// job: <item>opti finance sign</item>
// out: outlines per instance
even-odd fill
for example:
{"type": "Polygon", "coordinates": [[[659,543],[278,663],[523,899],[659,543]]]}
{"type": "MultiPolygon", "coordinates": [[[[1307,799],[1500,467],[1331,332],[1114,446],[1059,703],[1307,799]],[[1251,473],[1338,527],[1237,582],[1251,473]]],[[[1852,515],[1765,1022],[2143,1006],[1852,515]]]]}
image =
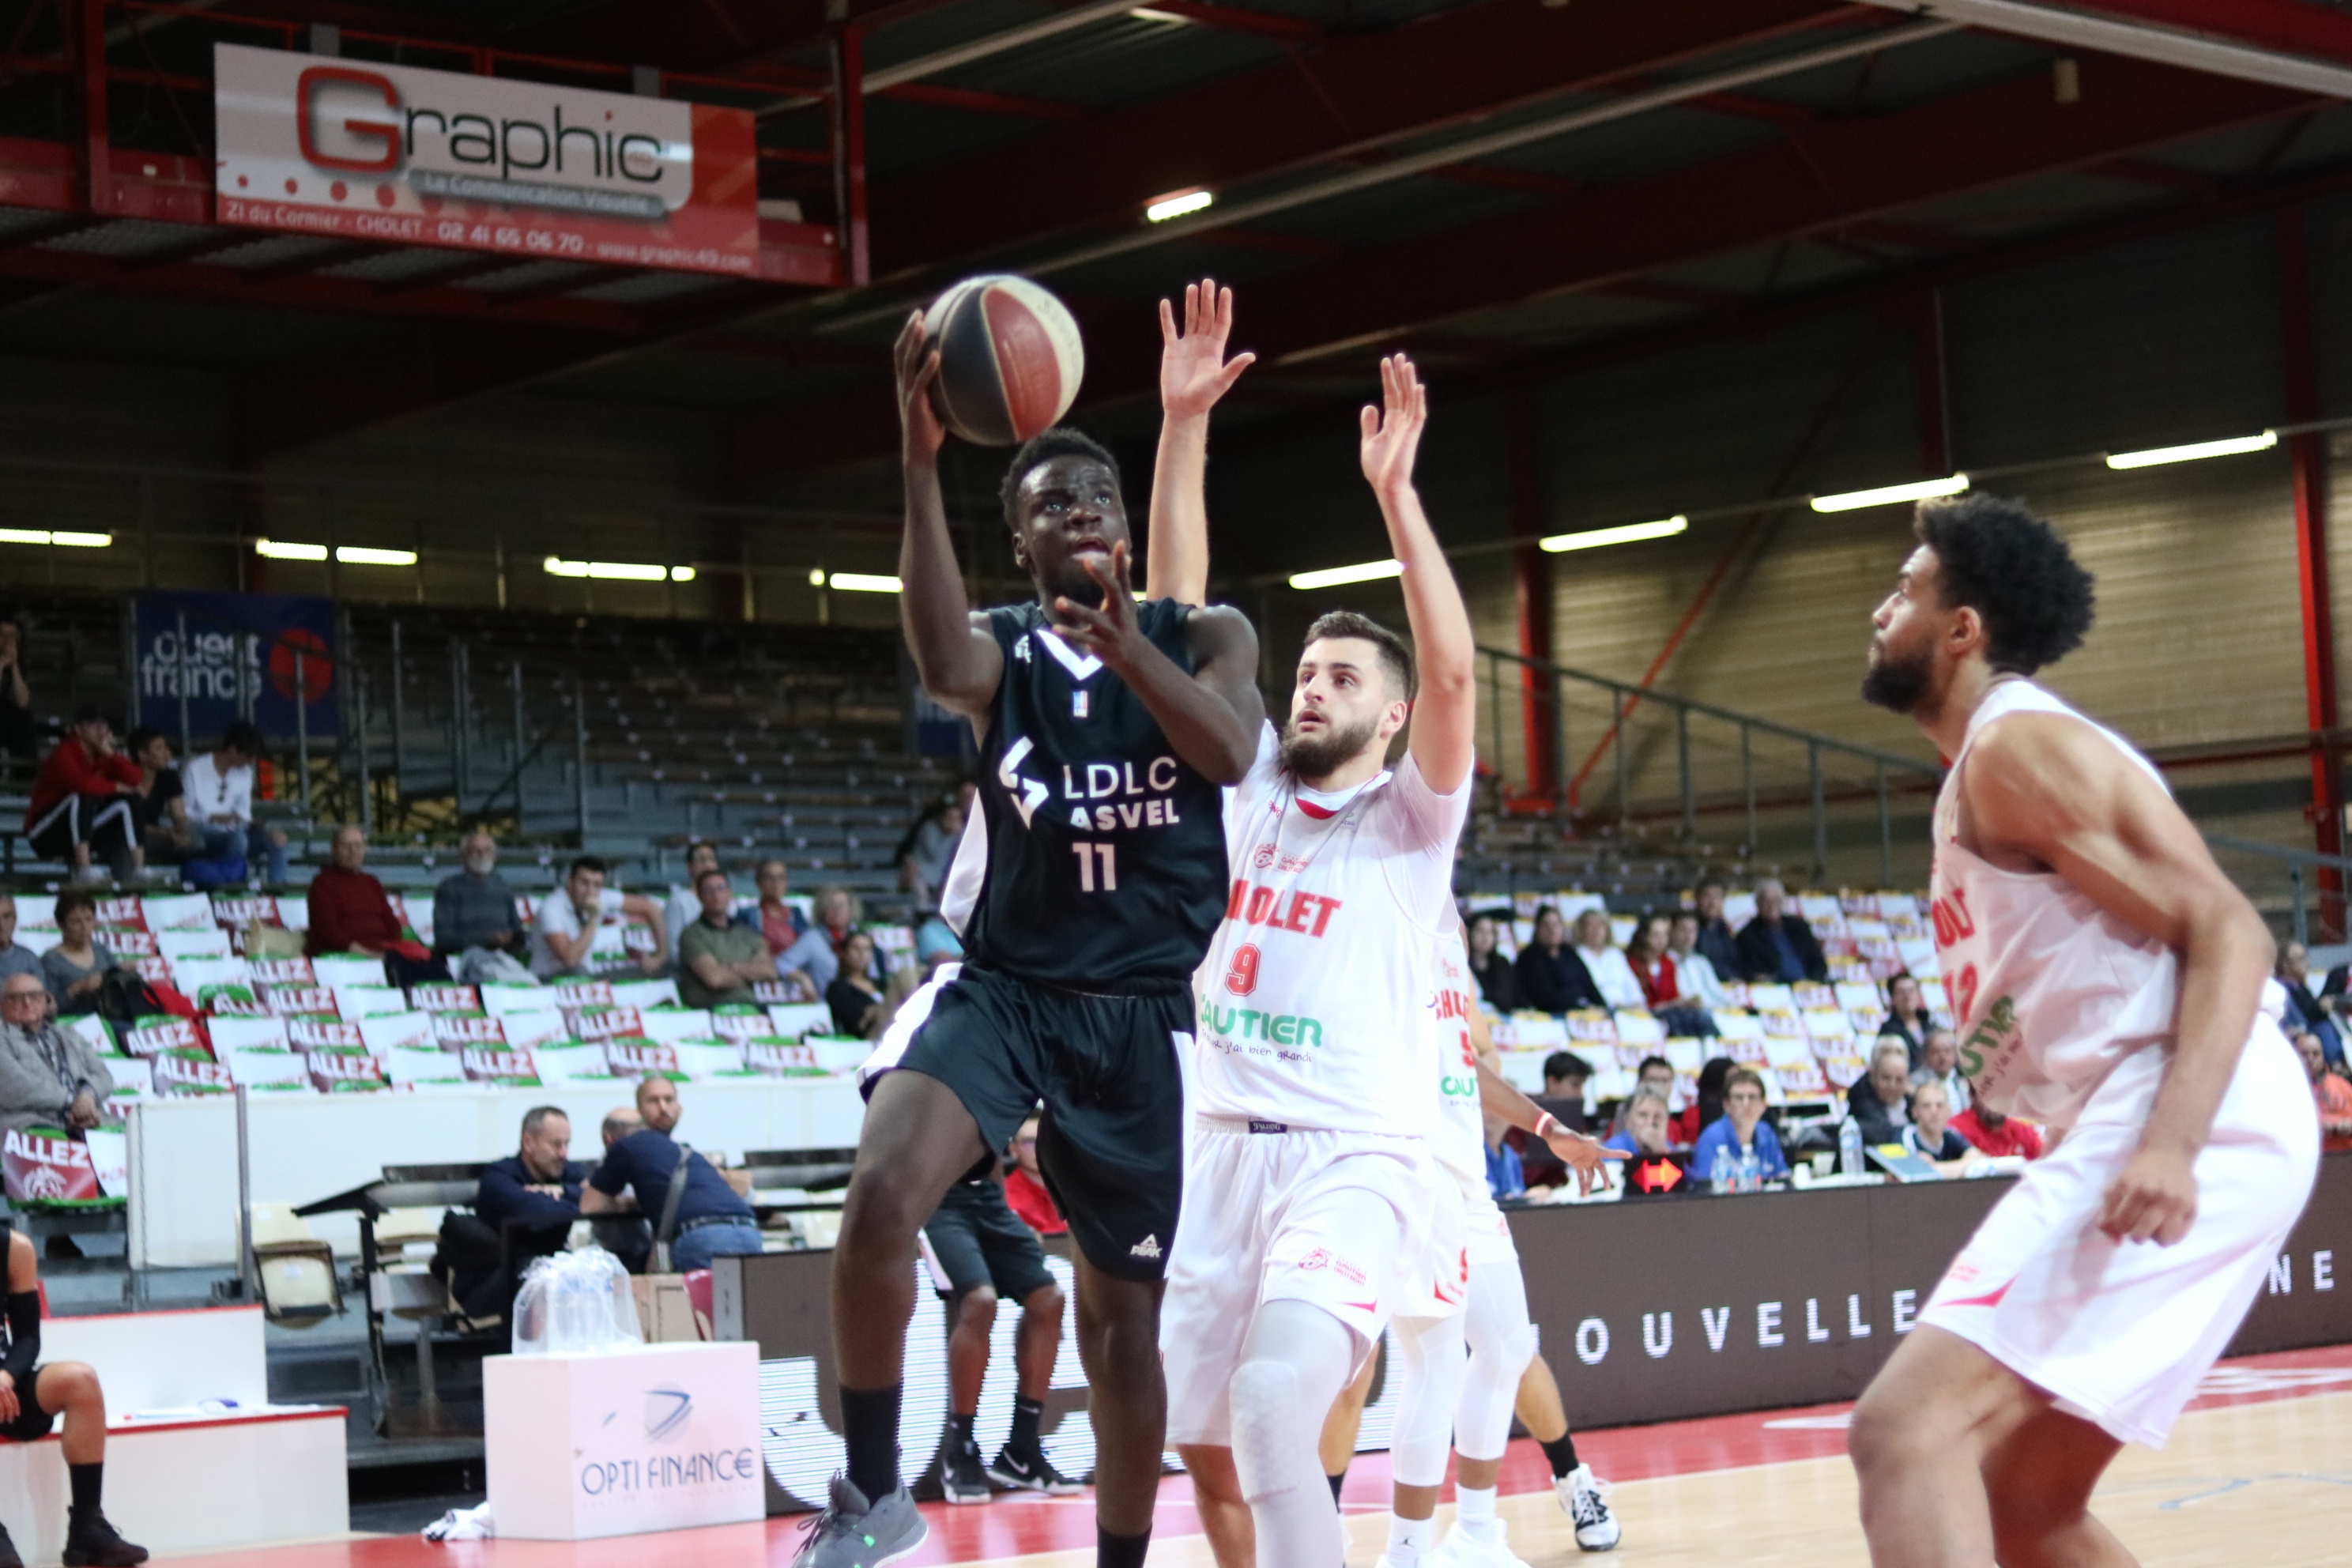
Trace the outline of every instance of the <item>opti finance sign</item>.
{"type": "Polygon", "coordinates": [[[750,113],[680,101],[216,44],[217,212],[221,223],[394,243],[502,252],[543,259],[745,275],[757,271],[759,249],[754,123],[750,113]]]}

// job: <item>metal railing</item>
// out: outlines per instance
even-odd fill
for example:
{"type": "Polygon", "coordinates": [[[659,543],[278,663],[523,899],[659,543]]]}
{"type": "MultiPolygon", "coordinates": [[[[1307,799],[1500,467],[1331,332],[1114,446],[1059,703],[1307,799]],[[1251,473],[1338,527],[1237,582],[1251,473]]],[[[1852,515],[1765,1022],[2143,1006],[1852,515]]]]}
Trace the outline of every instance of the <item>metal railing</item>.
{"type": "MultiPolygon", "coordinates": [[[[2352,884],[2352,858],[2242,838],[2230,835],[2207,832],[2203,837],[2214,848],[2265,862],[2283,870],[2287,885],[2286,906],[2292,940],[2308,946],[2311,940],[2310,898],[2315,872],[2326,868],[2347,874],[2338,880],[2352,884]]],[[[2324,912],[2334,923],[2342,921],[2342,893],[2330,890],[2323,894],[2323,902],[2338,906],[2324,912]]],[[[2261,909],[2269,897],[2260,885],[2246,886],[2252,879],[2242,874],[2236,878],[2261,909]]]]}

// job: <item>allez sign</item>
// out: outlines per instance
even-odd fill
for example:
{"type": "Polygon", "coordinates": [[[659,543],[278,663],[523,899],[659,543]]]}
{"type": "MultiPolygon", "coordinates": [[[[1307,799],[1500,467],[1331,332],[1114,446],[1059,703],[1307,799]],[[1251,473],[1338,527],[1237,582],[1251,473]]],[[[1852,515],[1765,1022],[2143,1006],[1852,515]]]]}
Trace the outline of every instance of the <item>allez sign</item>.
{"type": "Polygon", "coordinates": [[[754,119],[743,110],[552,85],[216,44],[215,47],[218,220],[225,224],[625,267],[753,275],[760,266],[754,119]]]}

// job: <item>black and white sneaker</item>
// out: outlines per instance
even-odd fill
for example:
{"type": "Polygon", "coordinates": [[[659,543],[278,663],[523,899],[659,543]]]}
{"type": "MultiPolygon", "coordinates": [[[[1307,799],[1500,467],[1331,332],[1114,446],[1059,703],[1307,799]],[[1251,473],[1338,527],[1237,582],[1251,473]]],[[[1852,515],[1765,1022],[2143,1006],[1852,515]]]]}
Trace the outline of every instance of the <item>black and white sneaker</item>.
{"type": "Polygon", "coordinates": [[[994,1494],[988,1473],[983,1468],[976,1445],[968,1438],[961,1443],[950,1443],[943,1458],[941,1480],[946,1500],[952,1504],[984,1504],[992,1500],[994,1494]]]}
{"type": "Polygon", "coordinates": [[[1570,1516],[1579,1547],[1587,1552],[1614,1550],[1621,1539],[1621,1527],[1603,1498],[1604,1484],[1595,1479],[1589,1465],[1580,1465],[1567,1475],[1555,1479],[1556,1491],[1563,1510],[1570,1516]]]}
{"type": "Polygon", "coordinates": [[[1039,1447],[1019,1453],[1008,1443],[987,1467],[987,1476],[1009,1489],[1039,1492],[1053,1496],[1073,1496],[1084,1491],[1083,1484],[1060,1473],[1039,1447]]]}
{"type": "Polygon", "coordinates": [[[831,1481],[829,1505],[800,1526],[807,1536],[792,1561],[795,1568],[877,1568],[912,1554],[928,1538],[928,1529],[905,1486],[872,1503],[844,1474],[836,1474],[831,1481]]]}

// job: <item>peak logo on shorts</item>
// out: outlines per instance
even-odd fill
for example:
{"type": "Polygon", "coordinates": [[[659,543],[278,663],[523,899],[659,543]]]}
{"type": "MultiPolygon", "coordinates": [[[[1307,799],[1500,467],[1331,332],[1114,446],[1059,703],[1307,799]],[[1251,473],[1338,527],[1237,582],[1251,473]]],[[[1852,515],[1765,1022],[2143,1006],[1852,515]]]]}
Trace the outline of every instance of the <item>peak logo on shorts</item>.
{"type": "Polygon", "coordinates": [[[1143,1240],[1130,1247],[1130,1257],[1157,1261],[1162,1257],[1162,1250],[1154,1235],[1148,1235],[1143,1240]]]}

